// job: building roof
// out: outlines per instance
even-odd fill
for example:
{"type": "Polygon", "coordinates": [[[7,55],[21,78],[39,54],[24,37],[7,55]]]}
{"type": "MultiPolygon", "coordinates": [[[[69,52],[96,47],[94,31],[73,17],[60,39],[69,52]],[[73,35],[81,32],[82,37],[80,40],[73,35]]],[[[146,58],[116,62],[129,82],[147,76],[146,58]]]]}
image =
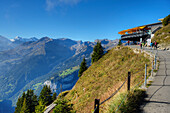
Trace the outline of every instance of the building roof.
{"type": "Polygon", "coordinates": [[[130,34],[137,31],[142,30],[147,27],[145,26],[141,26],[137,27],[125,30],[118,32],[118,34],[125,35],[123,34],[129,33],[130,34]]]}
{"type": "Polygon", "coordinates": [[[127,33],[130,34],[140,30],[146,29],[150,29],[151,25],[152,26],[158,25],[163,23],[161,22],[156,22],[158,23],[154,23],[140,26],[129,29],[125,30],[123,30],[117,33],[123,35],[127,33]]]}

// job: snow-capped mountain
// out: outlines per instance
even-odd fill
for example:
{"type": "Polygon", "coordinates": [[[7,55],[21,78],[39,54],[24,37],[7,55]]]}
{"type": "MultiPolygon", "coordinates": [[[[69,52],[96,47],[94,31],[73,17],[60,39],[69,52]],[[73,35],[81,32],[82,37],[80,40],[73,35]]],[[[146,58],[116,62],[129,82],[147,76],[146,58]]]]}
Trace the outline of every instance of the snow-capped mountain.
{"type": "Polygon", "coordinates": [[[35,41],[39,40],[35,37],[28,38],[24,38],[17,36],[13,39],[10,40],[14,43],[20,44],[24,42],[35,41]]]}

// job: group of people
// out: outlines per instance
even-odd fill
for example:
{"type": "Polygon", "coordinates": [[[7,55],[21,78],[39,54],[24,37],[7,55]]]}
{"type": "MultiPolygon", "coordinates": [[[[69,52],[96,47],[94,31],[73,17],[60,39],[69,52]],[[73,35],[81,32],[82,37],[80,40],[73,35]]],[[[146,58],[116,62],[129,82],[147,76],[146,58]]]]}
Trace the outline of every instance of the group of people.
{"type": "Polygon", "coordinates": [[[154,46],[154,49],[157,49],[157,42],[155,41],[153,42],[151,42],[150,44],[151,50],[154,46]]]}
{"type": "MultiPolygon", "coordinates": [[[[151,49],[154,49],[152,48],[157,49],[157,42],[155,41],[153,42],[151,42],[150,45],[151,49]]],[[[143,42],[140,42],[140,44],[141,50],[144,46],[148,45],[143,42]]]]}

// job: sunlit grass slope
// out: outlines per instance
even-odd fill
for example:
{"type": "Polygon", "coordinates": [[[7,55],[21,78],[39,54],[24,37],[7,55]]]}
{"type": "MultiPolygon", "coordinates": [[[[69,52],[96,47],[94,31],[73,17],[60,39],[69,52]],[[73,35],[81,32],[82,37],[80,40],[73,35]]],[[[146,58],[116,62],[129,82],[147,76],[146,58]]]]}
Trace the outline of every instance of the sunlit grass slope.
{"type": "Polygon", "coordinates": [[[170,24],[168,24],[168,25],[162,28],[156,32],[154,38],[153,37],[152,41],[156,41],[160,44],[170,45],[170,24]]]}
{"type": "MultiPolygon", "coordinates": [[[[89,113],[93,111],[94,107],[94,99],[100,99],[100,102],[104,100],[110,96],[125,80],[127,77],[128,71],[132,72],[131,86],[132,86],[143,80],[144,76],[145,63],[148,64],[148,72],[150,71],[151,67],[151,61],[148,55],[145,54],[138,51],[140,53],[134,52],[131,48],[125,47],[116,47],[111,50],[107,53],[97,62],[93,64],[85,71],[71,91],[66,95],[66,98],[71,100],[71,101],[74,105],[74,109],[79,113],[89,113]],[[134,72],[135,73],[138,72],[137,74],[133,74],[134,72]]],[[[101,112],[103,112],[107,111],[105,104],[100,107],[101,112]]],[[[105,102],[108,103],[109,101],[105,102]]],[[[124,89],[126,88],[125,86],[124,89]]]]}

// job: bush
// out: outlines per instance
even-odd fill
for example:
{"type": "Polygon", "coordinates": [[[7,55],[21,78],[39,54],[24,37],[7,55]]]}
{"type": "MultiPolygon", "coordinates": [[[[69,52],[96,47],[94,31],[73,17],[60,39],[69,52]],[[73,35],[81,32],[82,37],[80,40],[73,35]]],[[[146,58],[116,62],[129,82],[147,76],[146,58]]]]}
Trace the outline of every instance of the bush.
{"type": "Polygon", "coordinates": [[[73,113],[74,112],[73,109],[73,104],[68,103],[68,101],[64,99],[58,99],[55,103],[56,105],[53,111],[53,113],[73,113]]]}

